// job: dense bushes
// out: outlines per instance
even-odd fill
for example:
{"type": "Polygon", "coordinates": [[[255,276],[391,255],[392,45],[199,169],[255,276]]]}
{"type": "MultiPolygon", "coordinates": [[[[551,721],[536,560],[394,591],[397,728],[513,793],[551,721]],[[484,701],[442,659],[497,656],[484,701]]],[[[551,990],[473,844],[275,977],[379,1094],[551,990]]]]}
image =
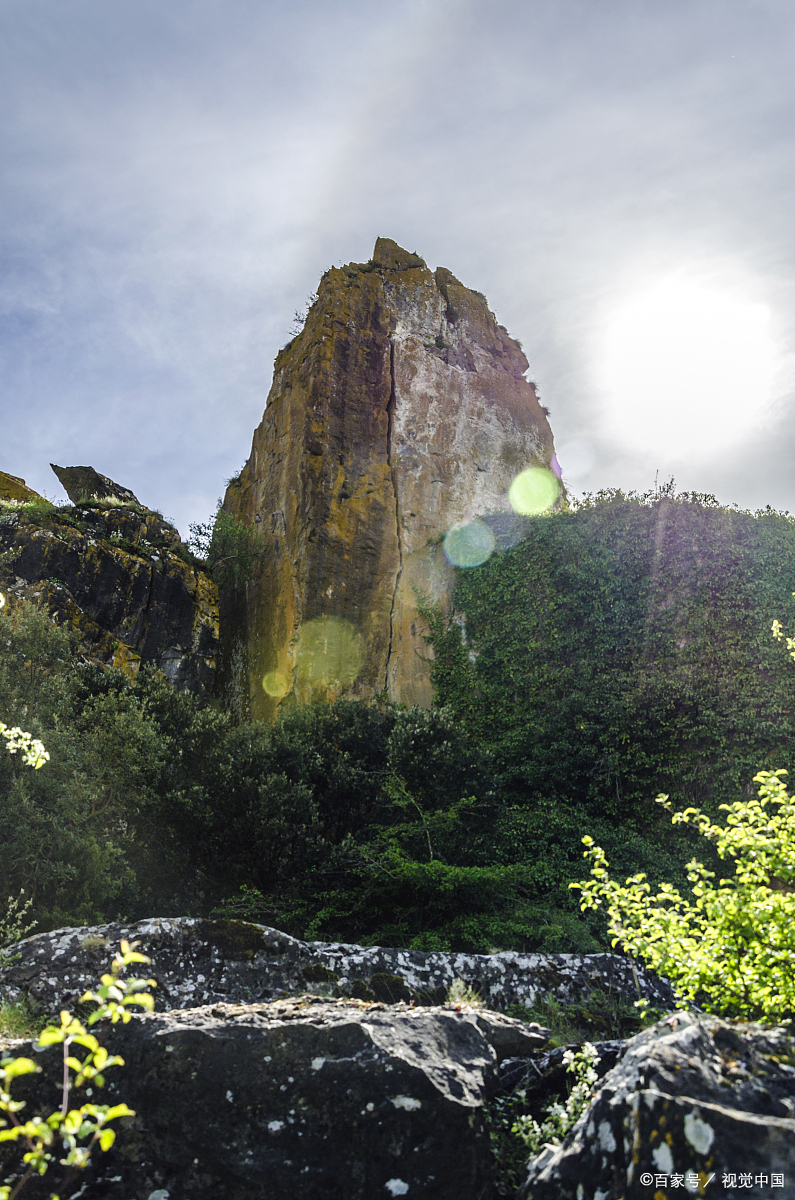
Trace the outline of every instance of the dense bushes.
{"type": "Polygon", "coordinates": [[[42,737],[52,757],[44,771],[23,770],[6,754],[0,761],[0,896],[26,888],[40,926],[171,913],[206,913],[227,903],[227,911],[270,921],[298,935],[432,947],[486,949],[496,946],[593,946],[591,935],[576,918],[576,904],[563,894],[564,913],[556,922],[532,909],[531,900],[549,871],[545,862],[527,862],[521,837],[519,855],[510,853],[505,829],[510,824],[488,756],[471,743],[446,714],[348,702],[288,710],[274,727],[231,724],[223,713],[171,688],[157,671],[142,670],[133,682],[121,671],[102,671],[77,660],[72,637],[31,604],[0,615],[0,712],[42,737]]]}
{"type": "Polygon", "coordinates": [[[601,841],[606,827],[634,846],[611,846],[611,861],[621,858],[620,871],[634,863],[656,878],[673,878],[674,863],[663,861],[668,853],[679,859],[675,834],[654,809],[653,799],[662,788],[680,805],[696,805],[710,812],[748,792],[756,770],[792,767],[795,721],[791,666],[771,636],[771,620],[790,609],[795,588],[795,521],[775,513],[749,514],[720,508],[710,497],[630,496],[609,492],[571,511],[528,521],[523,542],[473,571],[457,571],[455,606],[466,620],[448,624],[433,614],[437,694],[472,738],[490,749],[508,801],[529,813],[554,810],[553,837],[587,819],[587,828],[601,841]]]}
{"type": "Polygon", "coordinates": [[[465,627],[432,614],[438,700],[447,707],[429,712],[349,702],[288,709],[275,726],[232,725],[225,713],[171,689],[157,672],[102,671],[79,662],[71,635],[30,604],[0,613],[0,718],[42,738],[52,758],[42,771],[24,771],[9,754],[0,757],[0,896],[28,890],[41,926],[106,918],[224,911],[266,920],[300,936],[443,948],[593,949],[605,923],[598,913],[581,917],[567,883],[581,874],[581,836],[587,829],[621,876],[639,872],[686,888],[685,867],[698,836],[686,826],[672,826],[652,800],[663,787],[681,808],[692,803],[710,813],[744,795],[757,769],[790,768],[793,725],[791,662],[770,635],[772,619],[786,615],[795,586],[795,524],[786,517],[721,510],[704,499],[628,498],[616,493],[561,514],[527,521],[524,540],[477,569],[457,572],[456,605],[465,627]]]}

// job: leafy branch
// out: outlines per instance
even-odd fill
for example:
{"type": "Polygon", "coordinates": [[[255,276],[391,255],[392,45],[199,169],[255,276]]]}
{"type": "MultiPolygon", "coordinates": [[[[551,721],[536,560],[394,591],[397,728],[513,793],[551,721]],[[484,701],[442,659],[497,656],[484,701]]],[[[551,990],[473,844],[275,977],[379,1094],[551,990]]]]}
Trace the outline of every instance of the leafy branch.
{"type": "MultiPolygon", "coordinates": [[[[102,1152],[109,1150],[115,1139],[115,1131],[108,1125],[119,1117],[136,1115],[125,1103],[110,1106],[87,1103],[77,1108],[69,1108],[70,1093],[88,1082],[100,1088],[104,1086],[106,1069],[125,1064],[120,1056],[110,1054],[80,1020],[64,1009],[60,1014],[60,1025],[47,1025],[41,1032],[38,1043],[41,1048],[58,1044],[63,1046],[63,1082],[60,1108],[45,1118],[35,1116],[23,1121],[18,1115],[26,1106],[25,1101],[12,1100],[11,1087],[15,1079],[28,1074],[39,1073],[42,1069],[28,1057],[0,1059],[0,1113],[5,1113],[10,1120],[0,1119],[0,1142],[22,1142],[27,1148],[23,1156],[25,1170],[15,1185],[0,1186],[0,1200],[14,1200],[34,1175],[44,1176],[55,1157],[54,1146],[59,1139],[66,1153],[58,1162],[66,1168],[61,1189],[89,1165],[92,1153],[97,1144],[102,1152]],[[84,1058],[78,1057],[71,1049],[78,1046],[88,1051],[84,1058]]],[[[146,988],[157,986],[154,979],[123,979],[123,972],[132,963],[150,963],[150,959],[136,952],[137,943],[120,942],[120,948],[96,991],[87,991],[80,1002],[95,1002],[98,1006],[87,1019],[90,1026],[102,1020],[130,1022],[132,1005],[152,1011],[155,1002],[146,988]]],[[[49,1200],[59,1200],[59,1193],[52,1192],[49,1200]]]]}

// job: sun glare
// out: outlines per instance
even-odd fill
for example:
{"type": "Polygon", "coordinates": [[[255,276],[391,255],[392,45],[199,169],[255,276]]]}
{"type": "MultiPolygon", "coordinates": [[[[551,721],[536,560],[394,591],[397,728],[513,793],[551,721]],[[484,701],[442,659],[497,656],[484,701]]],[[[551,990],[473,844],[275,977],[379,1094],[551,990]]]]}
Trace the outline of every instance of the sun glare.
{"type": "Polygon", "coordinates": [[[708,456],[742,440],[771,401],[780,355],[770,328],[770,311],[763,305],[694,280],[671,277],[636,295],[614,310],[607,324],[599,380],[613,434],[627,445],[676,457],[698,450],[708,456]]]}

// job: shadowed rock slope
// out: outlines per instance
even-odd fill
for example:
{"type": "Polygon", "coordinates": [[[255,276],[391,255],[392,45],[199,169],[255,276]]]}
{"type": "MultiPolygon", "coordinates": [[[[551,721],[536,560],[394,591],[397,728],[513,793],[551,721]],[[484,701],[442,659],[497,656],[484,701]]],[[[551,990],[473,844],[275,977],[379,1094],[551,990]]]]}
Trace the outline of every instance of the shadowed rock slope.
{"type": "Polygon", "coordinates": [[[446,605],[452,576],[438,542],[452,528],[478,515],[507,510],[507,489],[521,469],[553,463],[553,436],[533,385],[523,376],[529,366],[520,346],[495,319],[482,295],[465,287],[444,267],[432,272],[421,258],[379,238],[371,262],[327,271],[301,333],[277,355],[267,407],[241,476],[230,484],[224,503],[227,512],[262,531],[271,549],[266,567],[231,604],[223,652],[227,701],[234,712],[272,719],[284,699],[365,698],[386,693],[394,701],[427,706],[431,701],[426,627],[417,610],[417,590],[446,605]]]}

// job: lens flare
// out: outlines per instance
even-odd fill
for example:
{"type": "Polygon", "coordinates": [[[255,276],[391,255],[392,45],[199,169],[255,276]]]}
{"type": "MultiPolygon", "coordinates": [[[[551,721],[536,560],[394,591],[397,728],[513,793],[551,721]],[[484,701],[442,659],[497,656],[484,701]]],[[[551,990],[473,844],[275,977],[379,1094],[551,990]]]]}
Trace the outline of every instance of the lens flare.
{"type": "Polygon", "coordinates": [[[272,671],[265,674],[262,680],[262,686],[265,692],[270,696],[279,699],[286,695],[289,689],[289,683],[285,675],[278,671],[272,671]]]}
{"type": "Polygon", "coordinates": [[[343,688],[352,684],[360,673],[366,660],[364,639],[356,627],[349,622],[338,618],[322,617],[304,623],[299,630],[295,652],[298,669],[298,682],[304,686],[334,688],[343,688]]]}
{"type": "Polygon", "coordinates": [[[509,490],[509,500],[514,511],[526,515],[539,515],[549,510],[558,498],[560,487],[559,482],[552,470],[542,467],[530,467],[516,476],[509,490]]]}
{"type": "Polygon", "coordinates": [[[443,543],[443,550],[449,562],[454,566],[468,568],[479,566],[489,558],[495,547],[495,538],[490,528],[481,521],[476,519],[462,526],[452,529],[446,536],[443,543]]]}

